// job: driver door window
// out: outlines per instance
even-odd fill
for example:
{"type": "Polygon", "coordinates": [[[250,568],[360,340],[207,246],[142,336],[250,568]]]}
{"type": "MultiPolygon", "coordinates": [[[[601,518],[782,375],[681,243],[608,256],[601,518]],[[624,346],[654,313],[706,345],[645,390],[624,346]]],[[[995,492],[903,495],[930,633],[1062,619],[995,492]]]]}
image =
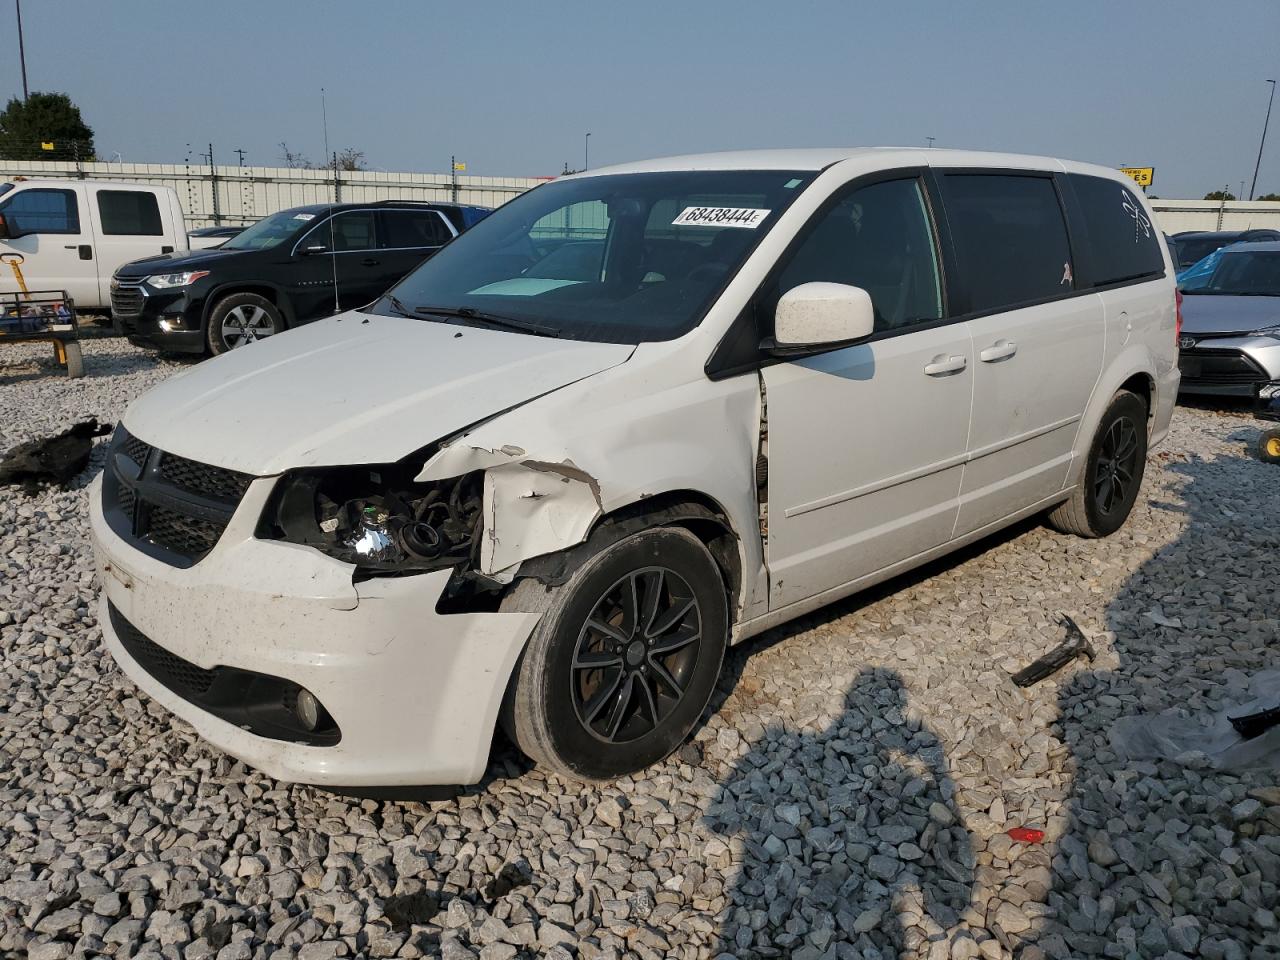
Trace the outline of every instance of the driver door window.
{"type": "MultiPolygon", "coordinates": [[[[373,211],[354,211],[337,214],[332,221],[332,251],[338,253],[372,250],[375,246],[375,215],[373,211]]],[[[329,225],[322,225],[319,229],[319,234],[323,237],[330,233],[329,225]]]]}
{"type": "Polygon", "coordinates": [[[877,332],[894,330],[943,318],[943,305],[937,254],[923,193],[918,179],[906,179],[877,183],[859,188],[841,198],[809,228],[799,247],[793,251],[765,298],[770,319],[779,298],[792,288],[806,282],[825,281],[861,287],[869,293],[875,310],[875,328],[877,332]]]}

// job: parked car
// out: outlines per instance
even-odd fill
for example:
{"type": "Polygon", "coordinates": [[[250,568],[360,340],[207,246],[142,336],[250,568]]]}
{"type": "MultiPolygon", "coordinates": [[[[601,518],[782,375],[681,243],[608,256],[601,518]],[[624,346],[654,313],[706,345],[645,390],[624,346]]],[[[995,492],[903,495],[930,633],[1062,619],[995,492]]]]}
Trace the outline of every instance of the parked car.
{"type": "Polygon", "coordinates": [[[1280,241],[1242,243],[1223,248],[1216,253],[1217,262],[1213,271],[1182,284],[1184,323],[1180,337],[1181,389],[1183,393],[1252,396],[1258,388],[1280,382],[1280,241]]]}
{"type": "Polygon", "coordinates": [[[370,303],[420,263],[489,212],[484,208],[451,204],[383,201],[359,204],[320,204],[287,209],[262,219],[214,249],[147,258],[121,266],[111,283],[112,310],[124,334],[134,343],[173,352],[222,353],[316,319],[370,303]]]}
{"type": "Polygon", "coordinates": [[[1039,513],[1077,536],[1104,537],[1122,526],[1138,495],[1148,448],[1166,438],[1178,383],[1174,273],[1147,201],[1123,175],[1101,167],[1035,157],[940,150],[772,150],[649,161],[556,179],[508,202],[368,306],[222,357],[158,386],[128,407],[90,498],[106,646],[137,685],[219,747],[281,779],[348,787],[470,783],[483,776],[496,724],[536,761],[572,777],[600,780],[638,771],[672,751],[692,729],[712,694],[727,646],[1039,513]]]}
{"type": "Polygon", "coordinates": [[[242,224],[231,226],[223,225],[198,228],[188,231],[188,238],[191,249],[208,249],[218,247],[244,230],[249,224],[242,224]]]}
{"type": "Polygon", "coordinates": [[[1172,237],[1178,251],[1177,269],[1180,273],[1222,247],[1235,243],[1280,240],[1280,231],[1269,229],[1252,229],[1241,231],[1192,231],[1182,232],[1172,237]]]}
{"type": "MultiPolygon", "coordinates": [[[[79,310],[100,311],[110,308],[109,282],[114,271],[124,263],[146,256],[186,252],[188,243],[182,211],[175,191],[169,187],[114,181],[47,179],[23,179],[0,184],[0,253],[19,253],[23,256],[22,269],[28,289],[34,290],[66,290],[79,310]]],[[[17,282],[8,270],[0,270],[0,294],[18,292],[17,282]]]]}

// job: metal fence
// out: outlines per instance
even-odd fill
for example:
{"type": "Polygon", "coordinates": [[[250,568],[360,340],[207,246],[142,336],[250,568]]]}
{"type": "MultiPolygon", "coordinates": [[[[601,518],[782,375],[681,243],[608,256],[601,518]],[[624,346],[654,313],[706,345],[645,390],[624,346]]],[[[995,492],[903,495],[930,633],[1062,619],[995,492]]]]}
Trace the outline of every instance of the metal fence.
{"type": "Polygon", "coordinates": [[[0,182],[20,176],[31,178],[76,178],[125,181],[169,186],[176,190],[189,228],[218,224],[240,225],[289,207],[322,202],[365,202],[388,199],[455,202],[494,207],[550,178],[452,176],[448,174],[400,173],[364,170],[356,171],[238,166],[212,166],[205,164],[150,164],[0,159],[0,182]]]}

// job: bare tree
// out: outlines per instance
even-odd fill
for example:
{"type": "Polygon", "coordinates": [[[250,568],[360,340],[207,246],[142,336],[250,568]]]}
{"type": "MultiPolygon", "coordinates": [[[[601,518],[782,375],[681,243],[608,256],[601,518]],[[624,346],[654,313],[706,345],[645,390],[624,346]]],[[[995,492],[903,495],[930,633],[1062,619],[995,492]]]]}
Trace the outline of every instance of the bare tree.
{"type": "Polygon", "coordinates": [[[281,159],[287,168],[304,169],[312,169],[313,165],[305,155],[299,152],[293,152],[285,141],[281,141],[279,145],[281,150],[281,159]]]}
{"type": "Polygon", "coordinates": [[[337,153],[337,166],[340,171],[357,171],[366,169],[365,164],[365,152],[349,147],[337,153]]]}

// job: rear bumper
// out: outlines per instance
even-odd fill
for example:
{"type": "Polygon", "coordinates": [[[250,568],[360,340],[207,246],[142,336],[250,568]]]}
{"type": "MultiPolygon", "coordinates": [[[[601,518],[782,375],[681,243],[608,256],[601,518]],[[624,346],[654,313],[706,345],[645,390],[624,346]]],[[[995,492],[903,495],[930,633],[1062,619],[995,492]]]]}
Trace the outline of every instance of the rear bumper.
{"type": "Polygon", "coordinates": [[[304,547],[255,539],[252,532],[273,480],[256,480],[214,550],[192,568],[178,569],[139,551],[115,533],[104,520],[100,477],[90,488],[91,531],[102,594],[99,618],[108,650],[132,681],[160,704],[192,725],[199,735],[217,747],[280,780],[336,787],[419,786],[472,783],[484,776],[499,707],[511,672],[538,616],[524,613],[439,614],[435,604],[449,577],[449,570],[352,584],[351,567],[304,547]],[[114,628],[109,606],[148,641],[204,671],[228,667],[284,679],[313,693],[335,721],[342,737],[335,745],[315,746],[253,733],[187,700],[131,655],[114,628]]]}

